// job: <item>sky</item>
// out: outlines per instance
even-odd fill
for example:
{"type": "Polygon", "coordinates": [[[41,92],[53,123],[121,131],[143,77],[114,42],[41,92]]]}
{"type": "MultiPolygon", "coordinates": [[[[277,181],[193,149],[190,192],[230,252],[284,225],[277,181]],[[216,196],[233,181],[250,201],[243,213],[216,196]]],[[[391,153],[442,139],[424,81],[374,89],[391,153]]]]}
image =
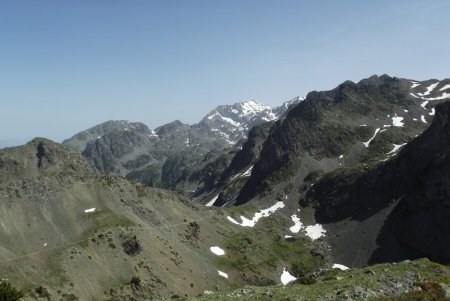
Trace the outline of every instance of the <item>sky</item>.
{"type": "Polygon", "coordinates": [[[224,1],[192,0],[0,0],[0,146],[23,143],[35,137],[45,137],[59,142],[85,129],[108,120],[140,121],[153,128],[177,119],[190,124],[197,122],[216,106],[249,100],[254,100],[274,106],[297,96],[304,96],[312,90],[329,90],[346,80],[358,81],[374,74],[382,74],[419,80],[450,78],[450,0],[307,1],[229,0],[224,1]]]}

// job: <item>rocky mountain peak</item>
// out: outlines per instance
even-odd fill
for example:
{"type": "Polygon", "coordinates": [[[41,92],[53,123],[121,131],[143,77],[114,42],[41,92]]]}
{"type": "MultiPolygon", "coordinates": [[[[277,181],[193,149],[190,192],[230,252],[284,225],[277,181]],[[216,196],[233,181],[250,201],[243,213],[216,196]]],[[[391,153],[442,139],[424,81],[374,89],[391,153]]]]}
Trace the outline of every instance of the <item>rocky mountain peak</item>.
{"type": "Polygon", "coordinates": [[[60,173],[79,175],[86,176],[91,176],[97,173],[94,167],[89,164],[86,159],[81,156],[78,152],[47,139],[43,138],[35,138],[23,146],[17,147],[13,147],[0,150],[0,183],[8,182],[12,178],[21,178],[30,177],[60,173]]]}
{"type": "Polygon", "coordinates": [[[189,125],[187,124],[185,124],[178,120],[175,120],[171,122],[159,127],[155,129],[155,132],[159,135],[163,136],[173,134],[178,132],[181,130],[185,131],[183,130],[189,129],[189,125]]]}
{"type": "Polygon", "coordinates": [[[260,123],[272,121],[279,119],[289,108],[292,105],[300,102],[303,98],[297,97],[284,103],[281,106],[273,108],[267,105],[252,100],[236,103],[232,105],[226,105],[220,106],[210,112],[202,119],[198,125],[202,130],[224,140],[231,145],[246,137],[251,128],[260,123]]]}
{"type": "Polygon", "coordinates": [[[149,131],[148,127],[144,124],[139,122],[130,122],[126,120],[110,120],[103,123],[99,124],[81,132],[76,134],[70,138],[63,141],[62,143],[67,146],[80,152],[84,151],[89,141],[92,141],[100,138],[107,134],[114,132],[119,132],[131,130],[136,130],[142,132],[149,131]]]}

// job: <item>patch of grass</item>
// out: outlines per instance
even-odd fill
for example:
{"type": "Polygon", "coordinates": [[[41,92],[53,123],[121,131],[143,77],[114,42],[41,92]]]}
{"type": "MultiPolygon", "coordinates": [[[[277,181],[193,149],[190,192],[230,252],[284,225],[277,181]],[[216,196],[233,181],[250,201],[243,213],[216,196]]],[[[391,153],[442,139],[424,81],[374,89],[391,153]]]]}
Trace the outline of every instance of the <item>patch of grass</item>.
{"type": "Polygon", "coordinates": [[[415,284],[419,289],[414,291],[401,294],[395,296],[387,297],[382,297],[377,300],[381,301],[420,301],[424,300],[431,301],[447,301],[450,299],[445,296],[445,292],[441,285],[437,283],[433,282],[420,282],[415,284]]]}
{"type": "Polygon", "coordinates": [[[323,265],[323,259],[310,253],[307,241],[302,239],[287,241],[274,230],[277,226],[278,222],[274,217],[260,219],[256,228],[245,230],[235,233],[226,240],[225,245],[227,252],[226,256],[222,256],[217,258],[218,265],[226,269],[231,269],[240,271],[246,283],[261,284],[274,283],[273,276],[276,270],[282,267],[286,267],[291,271],[298,276],[304,276],[312,272],[323,265]]]}
{"type": "Polygon", "coordinates": [[[62,295],[63,299],[61,300],[68,301],[75,301],[80,299],[75,295],[71,293],[72,294],[68,294],[64,293],[62,295]]]}
{"type": "Polygon", "coordinates": [[[48,300],[50,299],[50,295],[47,289],[48,288],[42,287],[44,286],[40,286],[35,289],[35,293],[41,298],[46,298],[48,300]]]}
{"type": "Polygon", "coordinates": [[[450,267],[430,262],[425,259],[410,262],[408,261],[396,264],[382,264],[371,266],[367,268],[353,269],[343,271],[336,269],[324,271],[319,275],[311,279],[310,277],[302,278],[287,286],[278,285],[261,287],[253,286],[245,288],[250,293],[243,295],[242,287],[234,291],[217,292],[210,295],[191,298],[187,300],[215,300],[219,301],[232,299],[239,300],[291,300],[304,301],[321,300],[325,297],[329,300],[345,299],[344,295],[351,296],[353,300],[404,301],[416,301],[423,300],[442,301],[450,299],[444,297],[443,285],[447,288],[450,284],[450,267]],[[392,283],[403,283],[412,281],[407,274],[420,275],[421,281],[413,283],[417,290],[404,293],[392,291],[392,283]],[[353,297],[356,287],[368,294],[368,297],[353,297]],[[390,296],[384,296],[388,291],[390,296]]]}
{"type": "Polygon", "coordinates": [[[2,280],[0,282],[0,300],[10,301],[14,301],[19,300],[24,296],[23,292],[19,290],[12,286],[9,282],[2,280]]]}
{"type": "MultiPolygon", "coordinates": [[[[89,219],[95,224],[91,228],[83,232],[82,237],[94,237],[94,234],[100,232],[108,230],[112,228],[133,226],[136,224],[127,218],[123,216],[117,215],[111,211],[107,209],[101,209],[103,210],[98,210],[89,215],[89,219]]],[[[90,240],[85,240],[79,243],[82,248],[87,248],[90,240]]],[[[99,239],[103,237],[98,236],[99,239]]]]}

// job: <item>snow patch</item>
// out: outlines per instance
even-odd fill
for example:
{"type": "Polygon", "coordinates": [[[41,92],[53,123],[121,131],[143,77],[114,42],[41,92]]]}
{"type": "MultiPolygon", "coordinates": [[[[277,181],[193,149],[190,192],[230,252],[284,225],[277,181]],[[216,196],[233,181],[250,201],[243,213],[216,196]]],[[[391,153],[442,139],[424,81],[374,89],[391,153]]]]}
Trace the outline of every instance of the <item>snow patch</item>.
{"type": "Polygon", "coordinates": [[[321,237],[325,236],[326,231],[321,224],[314,224],[316,225],[307,226],[305,229],[306,235],[312,239],[313,240],[315,240],[321,237]]]}
{"type": "Polygon", "coordinates": [[[392,116],[393,126],[398,127],[403,127],[404,123],[401,121],[405,118],[395,115],[393,118],[392,116]]]}
{"type": "Polygon", "coordinates": [[[430,113],[429,111],[429,115],[431,116],[434,116],[435,114],[435,108],[432,108],[430,113]]]}
{"type": "Polygon", "coordinates": [[[207,116],[207,119],[212,120],[217,120],[217,118],[219,118],[235,127],[239,127],[241,124],[228,117],[226,117],[220,114],[219,112],[215,111],[211,115],[207,116]]]}
{"type": "Polygon", "coordinates": [[[398,144],[393,144],[394,148],[389,152],[386,154],[388,155],[396,152],[402,147],[407,144],[405,142],[404,144],[396,145],[398,144]]]}
{"type": "Polygon", "coordinates": [[[253,164],[250,168],[245,171],[242,175],[243,177],[247,177],[250,176],[253,168],[253,164]]]}
{"type": "Polygon", "coordinates": [[[440,100],[450,98],[450,93],[444,92],[441,96],[432,98],[427,98],[425,99],[432,100],[440,100]]]}
{"type": "Polygon", "coordinates": [[[284,235],[285,239],[293,238],[293,236],[289,235],[285,235],[285,237],[284,235]]]}
{"type": "Polygon", "coordinates": [[[86,213],[91,213],[95,211],[97,209],[95,208],[90,208],[83,211],[86,213]]]}
{"type": "Polygon", "coordinates": [[[362,142],[366,148],[368,147],[370,143],[376,136],[380,130],[380,128],[377,128],[375,131],[374,135],[366,142],[362,142]]]}
{"type": "Polygon", "coordinates": [[[409,88],[413,89],[420,85],[420,83],[412,81],[411,80],[412,86],[409,88]]]}
{"type": "Polygon", "coordinates": [[[332,268],[335,269],[339,269],[344,271],[350,269],[346,266],[341,264],[333,264],[332,268]]]}
{"type": "Polygon", "coordinates": [[[421,108],[422,106],[425,110],[426,105],[430,102],[427,100],[421,103],[421,108]]]}
{"type": "Polygon", "coordinates": [[[290,227],[289,230],[293,233],[297,233],[303,228],[303,224],[301,222],[299,217],[295,214],[291,216],[291,220],[294,222],[294,226],[290,227]]]}
{"type": "Polygon", "coordinates": [[[282,284],[285,285],[286,285],[291,282],[296,280],[297,278],[292,275],[285,269],[283,269],[283,272],[280,278],[282,284]]]}
{"type": "Polygon", "coordinates": [[[151,137],[155,137],[159,138],[159,137],[154,130],[151,130],[149,135],[148,135],[151,139],[151,137]]]}
{"type": "MultiPolygon", "coordinates": [[[[258,102],[252,100],[250,101],[246,101],[240,104],[244,116],[247,116],[252,117],[258,113],[267,110],[271,112],[272,108],[266,105],[258,103],[258,102]]],[[[277,119],[275,118],[277,117],[270,113],[269,118],[270,118],[277,119]]]]}
{"type": "Polygon", "coordinates": [[[228,274],[219,270],[218,269],[218,274],[223,277],[227,279],[228,279],[228,274]]]}
{"type": "Polygon", "coordinates": [[[255,213],[254,217],[250,220],[243,216],[240,216],[242,222],[237,222],[236,220],[229,216],[227,216],[227,219],[231,222],[238,225],[245,227],[254,227],[261,217],[268,217],[276,211],[281,208],[285,208],[285,204],[281,201],[278,201],[271,207],[260,211],[255,213]]]}
{"type": "Polygon", "coordinates": [[[340,154],[339,159],[342,159],[343,157],[343,155],[341,155],[340,154]]]}
{"type": "Polygon", "coordinates": [[[443,91],[449,89],[450,89],[450,84],[446,84],[448,85],[444,85],[441,89],[440,87],[439,91],[443,91]]]}
{"type": "Polygon", "coordinates": [[[219,247],[217,246],[212,246],[211,248],[210,246],[210,251],[216,255],[219,256],[225,255],[225,251],[219,247]]]}
{"type": "Polygon", "coordinates": [[[210,207],[215,203],[219,195],[219,194],[217,195],[206,204],[205,206],[210,207]]]}
{"type": "Polygon", "coordinates": [[[416,98],[421,98],[412,93],[410,93],[410,95],[416,98]]]}
{"type": "Polygon", "coordinates": [[[426,88],[427,90],[426,92],[422,93],[418,93],[418,95],[422,96],[426,96],[430,94],[437,86],[440,83],[438,82],[433,84],[432,84],[426,88]]]}
{"type": "Polygon", "coordinates": [[[421,120],[423,123],[427,123],[427,122],[424,115],[421,115],[421,120]]]}
{"type": "Polygon", "coordinates": [[[238,122],[237,122],[230,118],[226,117],[223,116],[219,114],[221,118],[222,119],[227,122],[236,127],[239,127],[241,124],[238,122]]]}

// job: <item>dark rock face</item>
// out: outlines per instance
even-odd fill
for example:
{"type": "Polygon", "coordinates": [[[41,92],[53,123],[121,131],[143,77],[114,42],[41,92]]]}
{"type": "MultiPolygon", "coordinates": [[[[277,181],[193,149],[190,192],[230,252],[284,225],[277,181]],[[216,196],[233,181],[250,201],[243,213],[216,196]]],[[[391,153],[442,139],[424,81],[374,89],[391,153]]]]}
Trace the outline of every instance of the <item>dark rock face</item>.
{"type": "Polygon", "coordinates": [[[273,125],[273,122],[266,122],[252,128],[248,135],[248,139],[243,143],[240,150],[232,149],[227,149],[219,153],[212,153],[206,156],[202,162],[193,165],[189,168],[185,169],[183,175],[178,179],[177,186],[181,187],[189,185],[194,186],[195,190],[191,194],[192,197],[196,198],[206,194],[211,197],[208,193],[213,192],[218,195],[218,189],[226,193],[221,193],[215,205],[219,206],[228,200],[222,197],[226,195],[233,195],[240,190],[245,182],[242,179],[242,174],[252,166],[258,159],[263,143],[268,136],[273,125]]]}
{"type": "Polygon", "coordinates": [[[49,164],[52,164],[54,160],[54,156],[52,152],[45,146],[43,142],[40,142],[37,147],[37,151],[36,155],[38,159],[38,167],[42,168],[49,164]]]}
{"type": "Polygon", "coordinates": [[[292,180],[296,186],[301,186],[305,175],[317,169],[327,172],[344,167],[356,166],[361,163],[370,165],[372,161],[386,159],[386,155],[392,151],[395,145],[404,145],[427,128],[434,113],[433,108],[436,104],[445,101],[447,86],[450,82],[448,79],[441,81],[434,80],[418,82],[381,75],[364,79],[357,83],[346,81],[331,91],[312,92],[307,95],[306,99],[289,111],[285,118],[276,122],[263,145],[259,159],[254,166],[252,174],[245,184],[235,204],[243,204],[257,196],[261,196],[277,189],[277,185],[292,180]]]}
{"type": "MultiPolygon", "coordinates": [[[[97,125],[86,130],[76,134],[72,137],[63,141],[62,144],[63,144],[71,148],[76,150],[81,153],[85,150],[88,143],[96,139],[112,132],[118,131],[122,131],[125,129],[130,127],[130,122],[124,120],[120,120],[116,121],[111,120],[98,125],[97,125]]],[[[138,125],[138,123],[133,123],[134,125],[138,125]]]]}
{"type": "Polygon", "coordinates": [[[128,255],[133,256],[139,254],[141,251],[141,246],[139,242],[136,237],[135,235],[134,237],[127,240],[122,243],[122,248],[123,246],[124,252],[128,255]]]}
{"type": "Polygon", "coordinates": [[[23,146],[4,149],[0,150],[0,184],[8,182],[14,178],[25,178],[30,176],[49,175],[57,171],[64,171],[67,177],[74,175],[78,177],[84,177],[89,178],[99,173],[92,166],[76,152],[68,148],[64,147],[50,140],[43,138],[36,138],[23,146]]]}
{"type": "Polygon", "coordinates": [[[284,120],[277,122],[273,131],[265,142],[261,154],[261,158],[255,166],[254,172],[242,191],[238,199],[238,204],[245,203],[259,192],[268,189],[271,181],[279,181],[289,176],[299,165],[302,156],[308,154],[318,159],[326,157],[336,157],[345,152],[353,145],[359,141],[363,141],[370,137],[370,130],[366,127],[360,127],[358,121],[368,116],[385,115],[393,112],[394,105],[401,104],[407,107],[412,101],[408,93],[408,87],[399,79],[386,76],[374,76],[356,84],[349,81],[345,82],[333,90],[322,92],[312,92],[307,95],[306,99],[290,111],[284,120]]]}
{"type": "MultiPolygon", "coordinates": [[[[129,128],[125,128],[125,130],[111,132],[99,138],[89,142],[82,154],[84,156],[90,160],[98,169],[106,172],[122,174],[123,168],[121,159],[126,157],[134,152],[135,148],[147,147],[148,145],[152,145],[154,138],[151,136],[151,132],[146,125],[138,123],[129,124],[129,128]]],[[[133,162],[124,162],[133,168],[133,162]]],[[[147,155],[144,153],[139,153],[138,157],[147,155]]]]}
{"type": "Polygon", "coordinates": [[[259,157],[262,147],[263,143],[267,138],[273,125],[273,122],[268,122],[254,127],[249,133],[248,138],[244,144],[242,145],[242,149],[238,152],[236,154],[227,168],[224,172],[222,176],[222,183],[228,178],[241,171],[245,168],[255,163],[259,157]]]}
{"type": "MultiPolygon", "coordinates": [[[[449,201],[450,191],[450,101],[436,106],[436,115],[430,127],[421,135],[404,147],[396,158],[379,164],[375,167],[330,174],[319,181],[306,195],[306,203],[318,203],[318,208],[316,214],[319,222],[330,223],[347,218],[363,220],[389,205],[397,203],[396,207],[389,215],[378,238],[379,249],[373,254],[372,261],[385,261],[394,243],[405,245],[419,254],[424,254],[434,259],[446,262],[450,262],[450,253],[448,249],[450,241],[450,205],[449,201]]],[[[389,259],[401,259],[404,254],[397,258],[389,259]]]]}

